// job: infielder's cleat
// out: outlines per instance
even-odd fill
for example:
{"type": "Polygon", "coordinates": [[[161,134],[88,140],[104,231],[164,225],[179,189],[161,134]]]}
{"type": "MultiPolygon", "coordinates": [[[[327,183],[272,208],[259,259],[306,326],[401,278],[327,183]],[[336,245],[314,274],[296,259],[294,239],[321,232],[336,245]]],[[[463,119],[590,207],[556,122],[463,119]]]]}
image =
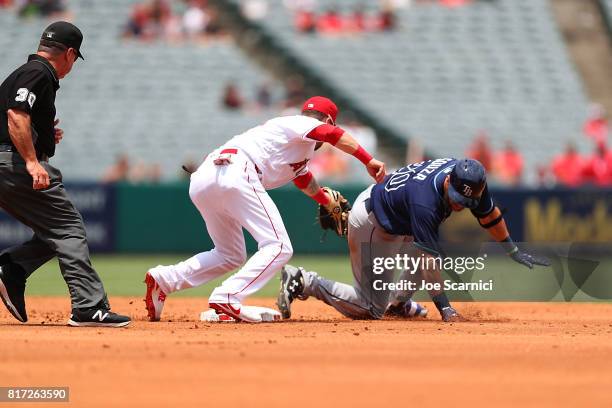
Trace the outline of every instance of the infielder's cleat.
{"type": "Polygon", "coordinates": [[[218,321],[223,322],[236,322],[236,319],[224,313],[220,314],[217,314],[218,320],[218,321]]]}
{"type": "Polygon", "coordinates": [[[281,282],[279,294],[277,300],[277,306],[282,315],[283,319],[289,319],[291,316],[291,304],[296,298],[301,297],[304,287],[303,268],[286,265],[281,269],[281,282]]]}
{"type": "Polygon", "coordinates": [[[20,279],[10,275],[7,266],[0,266],[0,297],[8,310],[16,319],[23,323],[27,322],[28,319],[25,304],[25,279],[20,279]]]}
{"type": "Polygon", "coordinates": [[[452,307],[446,307],[442,309],[441,314],[442,320],[445,322],[459,322],[466,321],[466,319],[462,316],[452,307]]]}
{"type": "Polygon", "coordinates": [[[123,327],[129,325],[132,320],[128,317],[114,313],[107,309],[101,308],[90,308],[88,309],[73,309],[70,319],[68,321],[68,326],[79,327],[116,327],[114,328],[123,327]]]}
{"type": "MultiPolygon", "coordinates": [[[[262,316],[257,313],[253,313],[239,306],[235,308],[232,304],[226,303],[209,303],[209,307],[214,310],[222,319],[222,315],[228,316],[234,319],[238,322],[258,323],[262,322],[262,316]]],[[[224,316],[223,319],[227,319],[224,316]]]]}
{"type": "Polygon", "coordinates": [[[158,284],[148,271],[143,282],[146,284],[147,288],[145,299],[146,306],[148,317],[150,321],[160,321],[162,311],[166,297],[166,294],[162,290],[158,284]]]}
{"type": "Polygon", "coordinates": [[[428,315],[428,310],[427,308],[412,300],[409,300],[405,302],[390,302],[386,310],[384,315],[389,316],[405,318],[424,318],[428,315]]]}
{"type": "Polygon", "coordinates": [[[210,310],[200,313],[200,321],[211,322],[217,322],[224,323],[237,322],[236,319],[224,313],[219,314],[216,310],[210,309],[210,310]]]}
{"type": "MultiPolygon", "coordinates": [[[[253,323],[258,322],[266,323],[280,321],[281,319],[281,315],[277,310],[265,307],[241,305],[239,314],[243,320],[246,317],[250,319],[253,323]]],[[[203,312],[200,315],[200,320],[208,322],[239,322],[234,317],[230,316],[223,312],[219,312],[213,308],[203,312]]]]}

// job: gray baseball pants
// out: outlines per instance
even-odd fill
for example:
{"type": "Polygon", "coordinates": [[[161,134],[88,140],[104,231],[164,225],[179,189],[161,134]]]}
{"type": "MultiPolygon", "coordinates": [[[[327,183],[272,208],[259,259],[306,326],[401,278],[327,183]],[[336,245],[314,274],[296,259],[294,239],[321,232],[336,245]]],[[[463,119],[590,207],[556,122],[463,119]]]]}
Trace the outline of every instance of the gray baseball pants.
{"type": "Polygon", "coordinates": [[[29,242],[3,250],[0,254],[0,263],[16,264],[23,270],[18,272],[18,268],[7,268],[12,273],[24,273],[25,280],[37,269],[48,261],[57,256],[61,272],[68,286],[73,309],[95,307],[102,301],[108,307],[108,302],[102,282],[91,264],[85,229],[82,217],[66,195],[60,171],[46,162],[40,162],[50,176],[50,186],[43,190],[33,190],[32,179],[26,169],[24,161],[18,154],[9,152],[0,152],[0,207],[13,217],[33,230],[34,236],[29,242]]]}
{"type": "MultiPolygon", "coordinates": [[[[404,248],[412,242],[412,237],[388,234],[378,223],[373,212],[367,212],[366,203],[369,199],[372,185],[358,196],[349,215],[349,228],[348,237],[351,265],[354,278],[353,285],[328,280],[311,271],[303,274],[305,287],[303,295],[315,297],[333,307],[345,316],[355,319],[379,319],[383,317],[392,292],[388,290],[377,290],[381,282],[394,282],[395,270],[386,270],[381,274],[373,274],[373,260],[377,257],[394,257],[404,248]]],[[[403,293],[403,297],[409,298],[410,294],[403,293]]]]}

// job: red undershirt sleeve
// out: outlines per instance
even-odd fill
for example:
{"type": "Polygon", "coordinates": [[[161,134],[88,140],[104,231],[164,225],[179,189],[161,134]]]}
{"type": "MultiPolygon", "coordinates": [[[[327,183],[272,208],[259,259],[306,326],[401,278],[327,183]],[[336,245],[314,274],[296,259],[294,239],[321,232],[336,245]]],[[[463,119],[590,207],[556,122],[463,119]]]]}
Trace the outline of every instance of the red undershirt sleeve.
{"type": "Polygon", "coordinates": [[[326,142],[332,145],[336,145],[339,140],[345,131],[339,127],[328,124],[323,124],[318,126],[309,132],[305,137],[322,142],[326,142]]]}

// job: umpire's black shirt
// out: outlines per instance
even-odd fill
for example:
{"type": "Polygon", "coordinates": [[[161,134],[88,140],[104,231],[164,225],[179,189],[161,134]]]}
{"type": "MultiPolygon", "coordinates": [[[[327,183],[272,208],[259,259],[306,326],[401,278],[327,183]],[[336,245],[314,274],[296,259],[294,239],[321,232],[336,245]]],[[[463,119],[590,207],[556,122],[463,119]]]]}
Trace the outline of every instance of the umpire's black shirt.
{"type": "Polygon", "coordinates": [[[8,119],[7,112],[9,108],[24,111],[30,115],[33,130],[32,134],[35,149],[39,159],[45,155],[49,157],[53,156],[55,151],[54,122],[56,113],[55,104],[56,91],[59,87],[59,80],[55,68],[43,57],[35,54],[29,56],[28,62],[17,69],[0,85],[0,144],[12,144],[8,129],[8,119]]]}

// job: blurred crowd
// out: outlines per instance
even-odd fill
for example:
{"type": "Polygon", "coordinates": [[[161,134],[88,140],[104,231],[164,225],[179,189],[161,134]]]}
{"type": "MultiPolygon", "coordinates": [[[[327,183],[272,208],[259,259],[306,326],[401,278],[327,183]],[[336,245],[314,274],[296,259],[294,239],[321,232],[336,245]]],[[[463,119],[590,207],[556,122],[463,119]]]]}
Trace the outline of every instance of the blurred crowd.
{"type": "Polygon", "coordinates": [[[265,82],[256,86],[251,97],[247,97],[245,92],[239,86],[236,81],[230,80],[225,84],[220,103],[222,108],[229,111],[252,112],[258,112],[264,110],[269,110],[282,113],[287,110],[291,110],[300,106],[307,97],[304,87],[304,81],[301,76],[295,75],[287,78],[282,85],[282,92],[270,81],[265,82]]]}
{"type": "MultiPolygon", "coordinates": [[[[582,144],[591,146],[592,152],[582,155],[574,142],[568,142],[563,152],[557,155],[548,163],[544,163],[536,168],[538,185],[542,187],[562,186],[575,187],[590,185],[600,187],[612,187],[612,149],[608,148],[609,124],[604,111],[600,106],[595,106],[583,127],[582,144]]],[[[301,77],[293,77],[286,80],[284,96],[277,98],[272,93],[272,84],[267,82],[258,87],[252,99],[244,97],[236,83],[230,81],[226,86],[220,103],[223,109],[236,111],[242,114],[248,114],[254,111],[267,110],[267,116],[299,114],[301,105],[306,97],[301,77]]],[[[493,184],[515,187],[523,184],[525,173],[524,158],[511,139],[505,140],[497,150],[486,131],[480,131],[465,152],[465,156],[479,160],[487,170],[489,179],[493,184]]],[[[358,177],[362,174],[359,163],[331,146],[324,144],[310,162],[310,167],[322,181],[335,183],[367,181],[367,177],[358,177]]],[[[140,162],[133,164],[127,156],[123,155],[104,173],[103,181],[108,182],[152,183],[159,182],[162,177],[159,165],[140,162]]],[[[377,138],[374,130],[359,122],[349,111],[341,116],[340,126],[355,136],[367,151],[377,152],[377,138]]],[[[412,138],[408,153],[407,162],[415,162],[425,159],[422,148],[415,144],[412,138]]],[[[186,160],[183,166],[191,172],[195,170],[200,163],[192,160],[186,160]]],[[[177,171],[177,178],[188,178],[188,172],[177,171]]]]}
{"type": "Polygon", "coordinates": [[[71,14],[64,0],[0,0],[0,8],[15,8],[17,15],[21,18],[50,18],[67,20],[71,20],[71,14]]]}
{"type": "Polygon", "coordinates": [[[522,182],[524,166],[523,157],[511,140],[506,140],[502,148],[498,150],[493,150],[488,134],[484,131],[480,131],[465,153],[466,157],[473,158],[481,162],[487,171],[489,178],[500,184],[516,186],[522,182]]]}
{"type": "Polygon", "coordinates": [[[604,109],[596,104],[592,109],[591,115],[584,125],[583,132],[591,147],[592,153],[585,155],[580,154],[574,143],[570,142],[566,145],[565,151],[554,158],[550,167],[539,169],[539,176],[542,185],[546,183],[551,173],[558,184],[573,187],[587,184],[601,187],[612,186],[612,150],[609,146],[609,138],[610,134],[609,125],[604,109]]]}
{"type": "Polygon", "coordinates": [[[161,179],[162,175],[161,168],[158,164],[147,164],[141,161],[133,163],[129,156],[123,154],[118,156],[117,157],[115,163],[108,168],[104,173],[102,179],[103,183],[116,183],[120,182],[137,183],[158,183],[161,179]]]}
{"type": "MultiPolygon", "coordinates": [[[[568,142],[563,152],[554,157],[550,163],[538,166],[536,170],[538,185],[543,186],[549,186],[556,185],[570,187],[589,185],[601,187],[612,186],[612,149],[608,148],[609,126],[604,109],[598,105],[594,105],[589,116],[583,127],[582,143],[590,147],[591,153],[582,155],[574,142],[568,142]]],[[[472,144],[466,152],[466,156],[479,160],[488,171],[492,180],[502,185],[515,186],[521,184],[524,174],[523,157],[510,140],[506,141],[504,147],[497,152],[492,148],[488,135],[483,131],[478,134],[472,144]]]]}
{"type": "MultiPolygon", "coordinates": [[[[304,86],[304,82],[301,76],[290,76],[281,86],[271,81],[265,82],[256,87],[247,97],[236,81],[229,81],[225,86],[219,102],[221,109],[233,111],[241,115],[259,114],[263,112],[266,118],[269,117],[299,114],[304,100],[308,98],[304,86]]],[[[102,181],[106,183],[126,182],[134,184],[159,182],[163,179],[188,179],[191,172],[195,171],[200,164],[198,160],[188,159],[183,160],[183,169],[178,168],[175,174],[162,174],[160,165],[136,160],[126,155],[118,155],[114,163],[103,173],[102,181]]],[[[310,162],[310,167],[321,181],[334,183],[353,182],[357,181],[368,182],[369,178],[358,161],[327,144],[323,144],[310,162]]],[[[368,152],[377,152],[377,138],[374,131],[360,122],[349,112],[343,112],[338,125],[353,135],[368,152]]],[[[207,152],[193,152],[204,156],[207,152]]]]}
{"type": "Polygon", "coordinates": [[[377,32],[386,32],[395,30],[397,26],[397,20],[395,14],[395,4],[391,1],[383,1],[379,9],[373,13],[368,13],[362,4],[356,3],[353,9],[350,13],[341,13],[339,10],[332,6],[324,10],[319,10],[317,5],[312,2],[296,1],[298,2],[288,2],[294,16],[294,24],[295,30],[301,33],[310,34],[318,33],[325,35],[334,35],[350,33],[377,32]]]}
{"type": "MultiPolygon", "coordinates": [[[[398,9],[409,8],[412,4],[433,3],[448,7],[460,7],[476,1],[496,1],[494,0],[379,0],[377,8],[373,10],[366,7],[364,1],[355,1],[351,10],[340,10],[333,1],[329,2],[318,0],[284,0],[283,5],[292,14],[294,27],[297,32],[307,34],[335,35],[374,32],[387,32],[396,30],[398,26],[396,13],[398,9]]],[[[244,16],[253,21],[265,19],[268,15],[270,7],[277,7],[273,0],[241,0],[241,9],[244,16]]]]}
{"type": "Polygon", "coordinates": [[[160,0],[148,0],[134,5],[123,31],[123,37],[127,39],[136,39],[142,41],[151,41],[160,40],[172,42],[187,41],[203,42],[221,37],[223,32],[217,18],[215,10],[209,7],[206,0],[184,0],[180,1],[160,0]]]}

